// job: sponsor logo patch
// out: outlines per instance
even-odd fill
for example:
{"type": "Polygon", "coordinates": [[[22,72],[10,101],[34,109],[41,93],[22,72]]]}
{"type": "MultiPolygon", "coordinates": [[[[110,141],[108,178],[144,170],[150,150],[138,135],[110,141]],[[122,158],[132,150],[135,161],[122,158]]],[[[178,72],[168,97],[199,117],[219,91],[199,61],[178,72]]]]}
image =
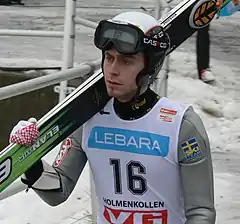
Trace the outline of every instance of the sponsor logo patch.
{"type": "Polygon", "coordinates": [[[174,119],[177,113],[177,111],[175,110],[173,110],[165,108],[161,108],[160,111],[158,119],[164,122],[166,122],[170,123],[174,122],[174,119]]]}
{"type": "Polygon", "coordinates": [[[72,147],[72,140],[69,138],[67,138],[63,144],[62,143],[61,148],[53,164],[54,168],[55,167],[61,166],[60,165],[63,161],[68,153],[70,148],[72,147]]]}
{"type": "Polygon", "coordinates": [[[133,106],[132,104],[132,110],[137,110],[142,106],[146,104],[146,99],[144,98],[143,100],[139,102],[134,104],[133,106]]]}
{"type": "Polygon", "coordinates": [[[218,11],[218,9],[215,2],[211,0],[203,0],[205,1],[200,1],[195,4],[190,14],[189,19],[189,24],[192,28],[197,29],[198,29],[202,28],[206,26],[211,22],[215,15],[218,11]]]}
{"type": "Polygon", "coordinates": [[[91,149],[96,149],[111,150],[122,151],[132,153],[150,155],[155,156],[159,156],[166,157],[169,151],[169,137],[147,132],[140,131],[130,130],[115,128],[97,126],[92,129],[88,141],[88,147],[91,149]]]}

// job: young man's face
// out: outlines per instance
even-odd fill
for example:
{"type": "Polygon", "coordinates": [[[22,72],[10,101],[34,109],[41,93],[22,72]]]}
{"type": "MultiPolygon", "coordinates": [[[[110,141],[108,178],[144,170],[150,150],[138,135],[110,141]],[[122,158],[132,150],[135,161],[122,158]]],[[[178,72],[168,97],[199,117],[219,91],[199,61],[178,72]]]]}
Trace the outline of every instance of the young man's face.
{"type": "Polygon", "coordinates": [[[134,96],[136,94],[137,90],[136,78],[139,73],[144,67],[144,57],[143,53],[139,53],[134,55],[123,55],[119,53],[114,49],[110,49],[112,50],[105,51],[105,57],[103,65],[104,75],[106,85],[109,96],[116,98],[121,102],[127,102],[131,100],[134,96]]]}

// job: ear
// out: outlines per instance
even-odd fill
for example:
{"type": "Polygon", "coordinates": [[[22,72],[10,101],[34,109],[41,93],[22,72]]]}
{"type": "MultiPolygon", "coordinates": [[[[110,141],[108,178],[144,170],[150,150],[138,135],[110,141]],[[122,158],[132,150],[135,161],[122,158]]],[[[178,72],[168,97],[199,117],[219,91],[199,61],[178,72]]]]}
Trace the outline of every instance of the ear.
{"type": "Polygon", "coordinates": [[[143,69],[138,75],[137,78],[136,83],[137,81],[138,91],[138,95],[140,95],[144,93],[147,89],[150,83],[149,75],[146,75],[146,72],[145,74],[143,69]]]}

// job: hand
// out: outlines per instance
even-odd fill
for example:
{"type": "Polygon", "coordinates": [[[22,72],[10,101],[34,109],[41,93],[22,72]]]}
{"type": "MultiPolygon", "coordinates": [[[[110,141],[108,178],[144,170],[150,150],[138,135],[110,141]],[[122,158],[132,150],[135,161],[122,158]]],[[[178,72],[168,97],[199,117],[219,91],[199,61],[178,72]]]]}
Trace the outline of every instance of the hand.
{"type": "Polygon", "coordinates": [[[39,136],[39,132],[36,126],[36,124],[37,120],[35,118],[31,118],[27,121],[22,120],[20,121],[19,121],[17,125],[13,128],[10,134],[9,141],[11,143],[16,143],[22,145],[30,146],[34,144],[39,136]]]}
{"type": "MultiPolygon", "coordinates": [[[[216,0],[216,5],[219,9],[223,3],[224,0],[216,0]]],[[[233,3],[236,7],[240,2],[240,0],[232,0],[233,3]]]]}
{"type": "Polygon", "coordinates": [[[233,3],[236,7],[239,3],[240,5],[240,0],[232,0],[233,3]]]}
{"type": "Polygon", "coordinates": [[[216,0],[216,4],[217,8],[220,8],[223,3],[223,0],[216,0]]]}

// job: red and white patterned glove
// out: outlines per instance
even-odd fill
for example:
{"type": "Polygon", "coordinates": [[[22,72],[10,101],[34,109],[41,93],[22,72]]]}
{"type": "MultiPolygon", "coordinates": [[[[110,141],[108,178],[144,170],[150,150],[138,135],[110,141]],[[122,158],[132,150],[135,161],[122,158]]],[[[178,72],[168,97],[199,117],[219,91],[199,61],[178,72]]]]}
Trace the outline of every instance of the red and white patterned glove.
{"type": "Polygon", "coordinates": [[[36,124],[37,120],[35,118],[31,118],[27,121],[22,120],[20,121],[19,121],[17,125],[13,128],[10,134],[9,141],[11,143],[16,143],[22,145],[30,146],[34,144],[38,138],[39,136],[39,132],[36,126],[36,124]]]}

